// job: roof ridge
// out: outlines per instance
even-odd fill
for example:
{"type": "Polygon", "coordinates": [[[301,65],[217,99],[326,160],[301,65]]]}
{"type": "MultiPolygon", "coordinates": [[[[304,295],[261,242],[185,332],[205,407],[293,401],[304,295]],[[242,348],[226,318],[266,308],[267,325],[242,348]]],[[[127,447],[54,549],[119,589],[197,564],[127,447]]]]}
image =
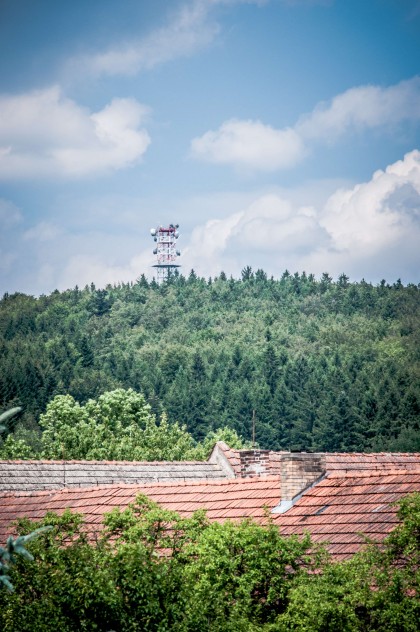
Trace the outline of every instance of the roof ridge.
{"type": "Polygon", "coordinates": [[[0,459],[0,464],[6,463],[15,464],[73,464],[107,464],[130,465],[189,465],[205,465],[215,467],[213,466],[219,467],[217,463],[210,463],[207,461],[123,461],[115,460],[111,461],[107,460],[71,460],[37,459],[0,459]]]}
{"type": "Polygon", "coordinates": [[[405,468],[398,468],[380,467],[372,469],[357,470],[353,469],[349,469],[335,470],[327,472],[326,478],[330,479],[335,478],[366,478],[378,476],[389,476],[415,474],[420,474],[420,463],[418,466],[405,468]]]}
{"type": "MultiPolygon", "coordinates": [[[[0,490],[0,498],[17,497],[25,497],[33,495],[35,492],[37,495],[48,496],[53,495],[66,489],[71,489],[63,487],[64,488],[52,488],[45,490],[46,489],[24,490],[0,490]]],[[[83,487],[73,488],[80,490],[84,489],[83,487]]]]}
{"type": "Polygon", "coordinates": [[[235,485],[237,486],[254,485],[260,482],[266,483],[275,481],[280,483],[280,475],[265,475],[267,476],[227,479],[204,479],[197,481],[193,480],[173,481],[162,481],[139,483],[111,483],[98,485],[75,487],[65,487],[57,489],[41,490],[14,491],[0,492],[0,497],[37,496],[42,495],[46,496],[64,493],[83,493],[91,491],[118,489],[154,488],[158,487],[165,488],[179,487],[230,486],[235,485]]]}
{"type": "MultiPolygon", "coordinates": [[[[207,459],[206,461],[192,460],[176,460],[170,461],[166,460],[162,461],[157,460],[153,461],[110,460],[67,459],[0,459],[0,464],[4,463],[17,464],[72,464],[104,464],[135,465],[199,465],[218,466],[217,463],[210,463],[207,459]]],[[[317,453],[332,457],[371,457],[377,456],[400,457],[411,457],[420,458],[420,452],[322,452],[317,453]]],[[[217,443],[230,452],[239,454],[250,450],[261,451],[259,448],[250,448],[238,449],[232,448],[222,441],[217,443]]],[[[288,451],[262,450],[274,454],[288,454],[288,451]]]]}
{"type": "Polygon", "coordinates": [[[331,456],[402,456],[406,457],[407,456],[411,456],[420,457],[420,452],[323,452],[323,454],[331,456]]]}

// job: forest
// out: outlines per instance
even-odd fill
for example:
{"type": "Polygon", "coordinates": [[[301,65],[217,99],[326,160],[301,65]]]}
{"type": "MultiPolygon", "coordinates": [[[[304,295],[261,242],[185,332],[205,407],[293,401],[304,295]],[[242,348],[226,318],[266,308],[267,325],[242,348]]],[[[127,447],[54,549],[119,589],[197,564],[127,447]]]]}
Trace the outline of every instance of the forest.
{"type": "MultiPolygon", "coordinates": [[[[222,272],[217,278],[201,279],[193,270],[186,276],[177,273],[160,285],[142,275],[136,282],[109,285],[99,290],[93,285],[35,297],[19,293],[4,295],[0,302],[0,411],[20,406],[23,412],[11,420],[3,434],[2,457],[39,456],[45,446],[46,419],[65,402],[85,412],[108,393],[121,389],[139,394],[157,428],[186,434],[187,452],[222,429],[245,442],[251,441],[254,418],[256,443],[260,448],[332,451],[419,451],[420,443],[420,284],[351,282],[344,273],[335,280],[326,272],[318,280],[314,275],[284,272],[277,280],[249,267],[243,269],[240,279],[229,278],[222,272]]],[[[173,458],[186,455],[180,451],[173,458]]]]}

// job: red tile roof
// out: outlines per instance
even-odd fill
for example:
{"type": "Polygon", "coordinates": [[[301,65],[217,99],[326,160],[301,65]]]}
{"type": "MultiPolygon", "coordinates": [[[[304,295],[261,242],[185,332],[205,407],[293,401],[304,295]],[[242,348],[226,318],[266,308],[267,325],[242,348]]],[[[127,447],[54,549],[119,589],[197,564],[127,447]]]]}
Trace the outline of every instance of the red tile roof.
{"type": "Polygon", "coordinates": [[[214,455],[216,457],[213,462],[218,462],[218,456],[216,456],[219,451],[221,452],[227,461],[235,477],[241,477],[241,465],[240,450],[230,448],[225,442],[221,441],[216,443],[210,456],[210,461],[214,455]]]}
{"type": "Polygon", "coordinates": [[[184,516],[188,516],[198,509],[206,509],[209,520],[222,521],[229,519],[239,520],[248,517],[252,517],[260,521],[264,518],[265,507],[272,509],[280,501],[280,478],[275,476],[268,476],[263,478],[243,479],[232,479],[202,482],[163,483],[136,485],[114,485],[42,491],[0,494],[0,542],[4,541],[7,536],[11,532],[10,523],[17,518],[24,516],[34,520],[39,520],[50,510],[61,514],[66,508],[83,513],[89,531],[96,531],[100,529],[103,513],[117,506],[124,508],[130,503],[134,501],[137,494],[142,493],[159,503],[162,507],[176,511],[184,516]]]}
{"type": "MultiPolygon", "coordinates": [[[[165,508],[176,511],[186,517],[199,508],[206,509],[209,520],[222,521],[229,519],[237,520],[251,516],[261,523],[265,522],[264,506],[272,510],[280,502],[280,476],[267,477],[195,482],[97,486],[93,488],[71,488],[38,492],[4,493],[0,496],[0,543],[11,531],[10,523],[18,517],[26,516],[32,519],[40,519],[49,511],[62,512],[67,508],[84,513],[87,531],[96,533],[101,527],[103,514],[117,506],[123,508],[133,501],[138,493],[146,494],[165,508]]],[[[389,468],[387,472],[370,471],[341,473],[333,473],[304,493],[291,509],[282,514],[272,514],[272,518],[284,535],[310,533],[316,542],[329,542],[328,549],[338,559],[348,557],[358,550],[364,539],[360,532],[379,542],[392,530],[397,521],[395,507],[390,505],[412,491],[420,491],[420,468],[407,470],[389,468]]]]}
{"type": "MultiPolygon", "coordinates": [[[[271,509],[279,505],[281,498],[281,476],[297,477],[296,470],[284,471],[292,455],[278,452],[251,450],[233,450],[221,442],[216,445],[211,461],[205,463],[55,462],[37,461],[3,462],[4,483],[7,489],[17,489],[19,492],[0,492],[0,544],[11,530],[10,523],[18,517],[42,518],[47,511],[63,512],[66,507],[84,514],[87,531],[100,531],[103,513],[117,506],[124,507],[135,499],[138,493],[146,494],[165,508],[172,509],[185,516],[200,508],[207,509],[209,519],[219,521],[252,517],[264,523],[264,505],[271,509]],[[31,477],[40,478],[33,485],[44,485],[44,479],[52,484],[54,476],[62,476],[64,481],[53,483],[67,488],[43,491],[28,491],[31,477]],[[27,481],[24,486],[20,480],[21,475],[27,481]],[[251,478],[240,478],[250,472],[251,478]],[[254,476],[257,470],[264,476],[254,476]]],[[[411,491],[420,491],[420,454],[361,453],[345,454],[325,454],[326,477],[304,493],[286,513],[273,514],[273,519],[284,534],[310,532],[315,541],[330,541],[329,549],[337,558],[346,557],[354,553],[363,541],[360,532],[380,541],[396,524],[396,508],[389,505],[411,491]]],[[[301,482],[305,487],[314,479],[301,482]]]]}
{"type": "Polygon", "coordinates": [[[286,452],[278,451],[251,449],[232,449],[224,441],[218,441],[215,448],[221,451],[223,455],[228,462],[235,476],[239,477],[247,475],[244,471],[244,467],[247,455],[254,454],[258,460],[258,455],[262,453],[267,453],[267,461],[262,463],[261,473],[276,475],[280,473],[280,463],[282,454],[287,454],[286,452]]]}
{"type": "Polygon", "coordinates": [[[274,523],[278,525],[282,534],[302,534],[307,530],[316,542],[329,541],[328,549],[337,559],[349,557],[357,550],[364,541],[363,534],[376,541],[381,541],[394,527],[397,521],[396,508],[392,504],[411,492],[420,492],[420,468],[404,470],[388,468],[386,472],[372,471],[340,473],[333,473],[305,493],[287,513],[274,515],[274,523]]]}
{"type": "MultiPolygon", "coordinates": [[[[216,445],[210,458],[210,462],[221,464],[224,460],[232,475],[236,477],[244,476],[258,476],[270,474],[280,474],[282,467],[282,459],[291,452],[277,452],[270,450],[248,450],[234,450],[221,440],[216,445]]],[[[369,454],[360,452],[347,453],[337,452],[329,453],[319,453],[319,455],[325,455],[326,472],[356,470],[383,470],[389,467],[407,469],[420,467],[420,453],[401,453],[379,452],[369,454]]],[[[302,453],[309,457],[311,453],[302,453]]]]}
{"type": "Polygon", "coordinates": [[[420,464],[420,453],[325,453],[327,470],[329,472],[337,470],[343,471],[354,470],[369,470],[387,468],[399,469],[400,468],[405,469],[418,468],[420,464]]]}
{"type": "MultiPolygon", "coordinates": [[[[337,471],[360,470],[370,470],[387,468],[391,467],[396,468],[409,469],[419,467],[420,463],[420,453],[318,453],[325,454],[326,468],[327,472],[337,471]]],[[[232,471],[236,477],[245,476],[248,474],[244,471],[244,461],[251,450],[236,450],[231,448],[223,442],[218,442],[215,449],[220,451],[228,463],[232,471]]],[[[282,456],[289,454],[288,452],[276,451],[266,451],[256,449],[254,452],[256,456],[260,453],[267,453],[268,458],[261,463],[266,474],[276,475],[280,473],[282,456]]]]}
{"type": "MultiPolygon", "coordinates": [[[[233,450],[223,442],[217,442],[209,462],[163,462],[65,461],[29,460],[21,461],[0,461],[0,491],[23,491],[99,485],[125,483],[141,484],[160,481],[179,481],[216,479],[253,476],[277,475],[281,473],[283,459],[291,453],[265,450],[233,450]]],[[[326,472],[337,471],[376,469],[382,470],[391,466],[406,469],[419,466],[420,454],[393,454],[387,453],[365,454],[361,453],[345,454],[325,454],[326,472]]]]}

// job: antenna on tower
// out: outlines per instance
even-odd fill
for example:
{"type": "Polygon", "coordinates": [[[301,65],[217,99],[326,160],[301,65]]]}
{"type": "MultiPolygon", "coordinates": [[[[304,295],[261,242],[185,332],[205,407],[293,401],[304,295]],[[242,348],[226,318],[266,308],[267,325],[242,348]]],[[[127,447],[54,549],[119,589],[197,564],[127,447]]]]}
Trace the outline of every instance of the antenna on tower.
{"type": "Polygon", "coordinates": [[[179,224],[171,224],[167,227],[159,226],[150,230],[150,233],[156,243],[153,254],[156,255],[157,263],[153,265],[157,270],[157,282],[161,283],[169,278],[169,277],[180,265],[175,263],[177,259],[181,254],[180,250],[176,249],[176,242],[179,237],[179,224]]]}

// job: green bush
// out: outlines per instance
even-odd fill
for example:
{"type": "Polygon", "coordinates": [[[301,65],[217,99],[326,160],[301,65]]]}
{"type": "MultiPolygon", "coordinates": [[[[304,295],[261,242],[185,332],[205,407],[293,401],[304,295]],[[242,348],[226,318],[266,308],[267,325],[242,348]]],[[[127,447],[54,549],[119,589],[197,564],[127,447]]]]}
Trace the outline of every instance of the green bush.
{"type": "Polygon", "coordinates": [[[188,518],[160,508],[146,497],[139,497],[135,503],[123,511],[116,509],[106,516],[104,529],[95,537],[84,534],[82,518],[67,511],[61,516],[50,514],[39,524],[21,521],[19,531],[24,535],[48,523],[53,529],[28,545],[34,560],[17,559],[9,571],[15,592],[0,591],[0,629],[5,632],[45,632],[56,629],[62,632],[96,631],[195,632],[282,632],[288,630],[335,632],[383,630],[410,632],[417,630],[419,617],[420,495],[414,494],[401,502],[399,512],[401,523],[380,547],[369,544],[366,549],[346,562],[332,563],[321,549],[317,549],[308,536],[283,538],[274,525],[261,526],[252,521],[209,523],[202,511],[188,518]]]}

